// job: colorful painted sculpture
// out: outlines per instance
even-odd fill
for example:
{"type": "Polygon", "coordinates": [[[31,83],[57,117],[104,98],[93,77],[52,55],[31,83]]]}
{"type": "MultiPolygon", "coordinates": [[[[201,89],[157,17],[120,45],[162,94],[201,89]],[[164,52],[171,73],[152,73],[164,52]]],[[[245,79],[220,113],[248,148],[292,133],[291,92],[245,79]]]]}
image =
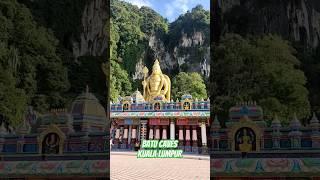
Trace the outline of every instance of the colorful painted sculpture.
{"type": "Polygon", "coordinates": [[[242,143],[238,145],[240,146],[239,147],[240,151],[244,152],[248,152],[252,150],[252,147],[251,140],[250,136],[247,135],[247,130],[245,129],[243,129],[242,143]]]}
{"type": "Polygon", "coordinates": [[[144,94],[143,95],[146,101],[152,101],[156,98],[160,98],[164,100],[162,101],[169,102],[170,100],[170,91],[171,85],[170,78],[166,75],[162,73],[158,60],[156,60],[153,66],[152,70],[152,74],[148,77],[147,78],[148,72],[148,70],[145,66],[144,71],[144,80],[142,83],[144,91],[143,90],[144,94]]]}

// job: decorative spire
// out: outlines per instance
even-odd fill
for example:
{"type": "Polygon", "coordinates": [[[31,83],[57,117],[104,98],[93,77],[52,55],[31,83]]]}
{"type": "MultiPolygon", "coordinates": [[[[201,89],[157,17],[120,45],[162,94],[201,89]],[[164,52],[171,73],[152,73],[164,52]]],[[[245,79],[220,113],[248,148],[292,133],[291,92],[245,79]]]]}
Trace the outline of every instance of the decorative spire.
{"type": "Polygon", "coordinates": [[[293,129],[299,129],[301,126],[301,124],[296,115],[296,114],[295,112],[293,118],[290,123],[290,127],[293,129]]]}
{"type": "Polygon", "coordinates": [[[317,130],[320,124],[318,119],[314,111],[311,121],[310,119],[310,127],[314,129],[315,130],[317,130]]]}
{"type": "Polygon", "coordinates": [[[211,125],[211,130],[217,130],[221,128],[220,123],[216,114],[215,117],[211,125]]]}
{"type": "Polygon", "coordinates": [[[311,121],[310,119],[310,124],[319,123],[319,121],[314,111],[313,114],[311,121]]]}
{"type": "Polygon", "coordinates": [[[220,128],[220,124],[217,116],[216,114],[214,120],[213,125],[220,128]]]}
{"type": "Polygon", "coordinates": [[[8,134],[7,131],[7,130],[4,126],[4,122],[2,122],[0,128],[0,135],[4,135],[8,134]]]}
{"type": "Polygon", "coordinates": [[[274,128],[280,128],[281,126],[281,122],[279,120],[277,115],[275,115],[274,120],[272,122],[271,127],[274,128]]]}
{"type": "Polygon", "coordinates": [[[28,123],[26,119],[24,119],[23,124],[18,128],[17,133],[25,135],[23,134],[29,134],[30,133],[31,127],[29,123],[28,123]]]}
{"type": "Polygon", "coordinates": [[[89,87],[87,83],[86,88],[86,92],[88,95],[89,91],[89,87]]]}

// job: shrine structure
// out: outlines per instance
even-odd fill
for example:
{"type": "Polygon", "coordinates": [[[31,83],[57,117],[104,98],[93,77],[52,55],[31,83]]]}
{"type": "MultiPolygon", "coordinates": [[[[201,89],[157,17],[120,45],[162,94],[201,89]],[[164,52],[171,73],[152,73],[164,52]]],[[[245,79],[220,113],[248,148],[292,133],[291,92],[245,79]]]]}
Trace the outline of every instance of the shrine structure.
{"type": "Polygon", "coordinates": [[[66,177],[77,176],[86,177],[86,179],[94,179],[108,176],[109,162],[107,161],[109,154],[109,143],[107,139],[108,133],[108,124],[104,107],[100,104],[98,100],[87,88],[87,91],[79,95],[73,102],[70,109],[53,109],[49,112],[42,114],[35,111],[30,106],[26,114],[23,123],[16,129],[6,127],[5,123],[2,122],[0,126],[0,155],[1,159],[0,166],[0,171],[1,177],[24,177],[25,179],[42,176],[59,178],[60,177],[66,177]]]}
{"type": "Polygon", "coordinates": [[[207,134],[209,133],[210,99],[202,100],[195,99],[189,94],[183,95],[180,100],[172,100],[170,96],[171,94],[171,82],[169,77],[162,73],[158,59],[153,65],[151,75],[148,75],[148,69],[144,67],[144,80],[142,81],[143,89],[143,96],[138,90],[129,96],[119,98],[119,102],[111,103],[111,112],[110,116],[112,121],[111,134],[113,151],[133,150],[135,145],[140,143],[142,140],[157,139],[159,140],[164,139],[179,140],[179,147],[186,153],[197,153],[208,154],[207,134]]]}
{"type": "Polygon", "coordinates": [[[268,126],[267,120],[263,115],[263,109],[254,102],[244,102],[236,105],[229,110],[229,119],[222,125],[216,116],[211,125],[210,137],[211,145],[211,176],[217,177],[217,179],[230,179],[231,175],[235,179],[249,179],[255,176],[259,176],[265,178],[275,179],[280,176],[297,177],[309,177],[313,176],[319,178],[320,166],[320,124],[315,114],[305,126],[301,124],[295,114],[288,125],[283,125],[277,117],[272,120],[268,126]]]}

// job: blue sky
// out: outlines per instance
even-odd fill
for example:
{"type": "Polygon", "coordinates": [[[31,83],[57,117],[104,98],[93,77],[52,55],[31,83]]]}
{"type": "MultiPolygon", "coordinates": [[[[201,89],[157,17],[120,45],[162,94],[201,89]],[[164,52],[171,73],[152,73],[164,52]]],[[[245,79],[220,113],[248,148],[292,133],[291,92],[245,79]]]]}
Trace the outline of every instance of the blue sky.
{"type": "Polygon", "coordinates": [[[150,7],[153,9],[161,15],[166,18],[171,22],[178,18],[181,14],[185,13],[189,10],[190,10],[197,5],[200,4],[205,8],[203,9],[209,10],[210,8],[210,0],[122,0],[130,3],[139,6],[137,7],[146,6],[150,7]]]}

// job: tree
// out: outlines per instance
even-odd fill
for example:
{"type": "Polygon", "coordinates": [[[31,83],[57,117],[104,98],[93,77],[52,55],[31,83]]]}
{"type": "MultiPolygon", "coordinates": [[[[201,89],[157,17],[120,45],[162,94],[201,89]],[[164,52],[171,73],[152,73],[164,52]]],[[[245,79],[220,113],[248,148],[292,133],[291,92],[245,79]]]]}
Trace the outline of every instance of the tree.
{"type": "Polygon", "coordinates": [[[125,70],[121,68],[120,64],[114,61],[111,61],[111,65],[110,70],[111,71],[110,78],[110,97],[111,101],[116,102],[117,102],[118,98],[121,97],[129,95],[132,91],[132,86],[128,76],[128,74],[125,70]]]}
{"type": "Polygon", "coordinates": [[[309,99],[311,106],[313,112],[320,113],[320,93],[319,95],[320,89],[320,78],[319,80],[320,72],[320,64],[319,60],[320,56],[320,47],[319,45],[316,49],[306,48],[305,46],[299,45],[298,44],[294,47],[297,49],[299,59],[300,59],[302,64],[302,68],[308,80],[307,82],[307,86],[309,93],[309,99]]]}
{"type": "MultiPolygon", "coordinates": [[[[0,47],[0,68],[7,70],[2,77],[12,80],[12,84],[3,83],[3,92],[13,90],[10,93],[16,94],[16,102],[13,98],[11,103],[16,103],[21,102],[18,106],[22,105],[26,106],[25,101],[29,105],[35,106],[37,111],[44,111],[52,107],[60,107],[65,105],[65,97],[62,95],[68,90],[69,86],[67,70],[64,66],[61,59],[57,54],[56,49],[58,42],[55,38],[52,32],[43,27],[38,25],[34,20],[30,10],[15,0],[4,0],[0,2],[0,22],[1,26],[0,31],[0,38],[1,42],[0,47]]],[[[12,119],[13,114],[9,114],[4,111],[0,113],[2,115],[6,114],[7,118],[12,119]]],[[[18,117],[23,112],[16,112],[18,117]]],[[[14,113],[13,108],[11,113],[14,113]]],[[[22,110],[22,108],[17,108],[22,110]]]]}
{"type": "Polygon", "coordinates": [[[153,10],[147,7],[138,8],[137,6],[132,5],[129,3],[117,0],[112,0],[110,3],[111,14],[110,23],[110,49],[111,59],[121,64],[121,68],[125,69],[131,77],[135,72],[135,67],[137,62],[141,59],[147,59],[146,62],[150,59],[146,58],[149,50],[149,37],[154,35],[158,38],[162,39],[166,34],[168,30],[168,24],[163,17],[153,10]]]}
{"type": "Polygon", "coordinates": [[[195,100],[197,97],[199,100],[203,98],[203,99],[207,98],[207,95],[206,86],[202,77],[199,73],[193,72],[191,73],[181,72],[173,78],[172,85],[172,98],[174,99],[181,98],[182,95],[187,94],[191,94],[195,100]]]}
{"type": "Polygon", "coordinates": [[[229,108],[240,101],[256,101],[261,105],[264,110],[264,115],[269,123],[277,113],[283,123],[287,123],[292,117],[295,112],[299,118],[307,118],[310,114],[310,105],[308,99],[308,92],[305,87],[306,83],[306,79],[303,72],[299,68],[300,64],[299,60],[295,57],[295,50],[290,46],[288,42],[283,40],[279,37],[270,35],[261,37],[253,37],[249,39],[245,39],[238,35],[232,34],[227,34],[222,39],[220,45],[215,49],[213,68],[213,82],[211,90],[213,98],[213,108],[215,112],[221,115],[226,121],[229,108]]]}
{"type": "Polygon", "coordinates": [[[12,75],[12,72],[5,70],[0,67],[0,114],[2,118],[1,120],[0,118],[0,123],[1,123],[5,122],[9,124],[13,127],[15,127],[20,124],[23,120],[27,102],[27,98],[24,92],[24,90],[17,88],[16,87],[15,79],[12,75]]]}

